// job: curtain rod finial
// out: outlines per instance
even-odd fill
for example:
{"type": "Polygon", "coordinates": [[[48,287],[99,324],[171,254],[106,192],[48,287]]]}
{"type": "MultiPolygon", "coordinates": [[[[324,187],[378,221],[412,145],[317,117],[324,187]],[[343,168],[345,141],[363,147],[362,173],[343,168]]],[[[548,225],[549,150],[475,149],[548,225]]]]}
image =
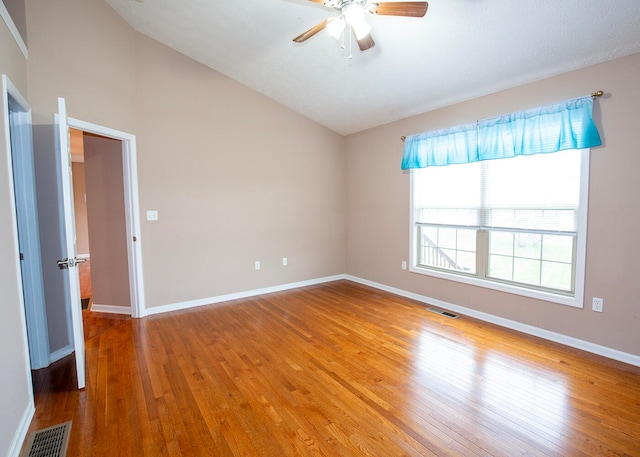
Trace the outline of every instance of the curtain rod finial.
{"type": "Polygon", "coordinates": [[[405,137],[404,135],[400,137],[401,141],[405,141],[406,137],[406,135],[405,137]]]}

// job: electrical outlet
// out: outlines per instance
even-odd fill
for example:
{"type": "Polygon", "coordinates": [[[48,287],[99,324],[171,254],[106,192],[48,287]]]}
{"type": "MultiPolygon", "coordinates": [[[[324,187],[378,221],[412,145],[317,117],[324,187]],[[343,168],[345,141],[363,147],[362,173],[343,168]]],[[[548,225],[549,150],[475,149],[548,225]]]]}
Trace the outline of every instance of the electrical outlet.
{"type": "Polygon", "coordinates": [[[261,266],[260,261],[255,261],[255,265],[254,263],[255,270],[260,270],[261,268],[261,266]]]}
{"type": "Polygon", "coordinates": [[[288,265],[288,261],[287,257],[283,257],[282,260],[282,266],[286,266],[288,265]]]}
{"type": "Polygon", "coordinates": [[[402,270],[406,270],[407,268],[407,263],[406,261],[402,261],[401,266],[402,270]]]}
{"type": "Polygon", "coordinates": [[[598,312],[603,312],[603,302],[604,302],[603,298],[601,298],[593,297],[592,302],[592,310],[598,312]]]}

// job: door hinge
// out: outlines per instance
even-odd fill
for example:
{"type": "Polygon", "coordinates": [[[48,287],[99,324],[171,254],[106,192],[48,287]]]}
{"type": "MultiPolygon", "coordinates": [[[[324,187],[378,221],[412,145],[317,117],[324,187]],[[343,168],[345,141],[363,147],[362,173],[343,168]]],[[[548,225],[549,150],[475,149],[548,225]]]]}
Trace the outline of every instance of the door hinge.
{"type": "Polygon", "coordinates": [[[135,236],[133,236],[133,242],[136,242],[137,241],[137,237],[135,236]]]}
{"type": "Polygon", "coordinates": [[[21,251],[19,254],[20,261],[23,261],[24,259],[24,255],[21,251]]]}

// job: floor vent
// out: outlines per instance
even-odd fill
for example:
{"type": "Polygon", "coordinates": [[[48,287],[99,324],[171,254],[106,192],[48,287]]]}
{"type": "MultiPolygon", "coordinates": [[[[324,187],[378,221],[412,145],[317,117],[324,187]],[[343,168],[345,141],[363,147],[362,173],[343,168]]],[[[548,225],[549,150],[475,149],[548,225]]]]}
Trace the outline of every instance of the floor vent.
{"type": "Polygon", "coordinates": [[[439,314],[452,319],[456,319],[460,316],[459,315],[451,312],[436,308],[433,307],[427,308],[428,311],[439,314]]]}
{"type": "Polygon", "coordinates": [[[67,450],[71,427],[71,420],[64,423],[33,432],[28,436],[26,446],[20,457],[65,457],[67,454],[67,450]]]}

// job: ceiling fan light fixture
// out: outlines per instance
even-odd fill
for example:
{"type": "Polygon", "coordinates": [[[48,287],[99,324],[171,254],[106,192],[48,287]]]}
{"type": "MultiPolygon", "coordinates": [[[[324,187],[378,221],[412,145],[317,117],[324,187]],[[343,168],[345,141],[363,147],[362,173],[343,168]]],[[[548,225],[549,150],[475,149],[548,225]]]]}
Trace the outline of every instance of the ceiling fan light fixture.
{"type": "Polygon", "coordinates": [[[329,34],[335,39],[339,39],[343,32],[345,25],[345,21],[342,15],[338,17],[334,17],[328,19],[326,27],[329,34]]]}
{"type": "Polygon", "coordinates": [[[352,24],[351,25],[351,26],[357,39],[360,40],[367,36],[370,32],[372,28],[371,25],[370,25],[363,20],[360,21],[352,24]]]}
{"type": "Polygon", "coordinates": [[[353,2],[346,5],[342,10],[345,21],[351,26],[358,40],[359,40],[367,36],[371,32],[371,27],[364,19],[365,10],[361,4],[353,2]]]}
{"type": "Polygon", "coordinates": [[[355,36],[360,50],[365,51],[376,45],[370,34],[373,27],[364,20],[365,13],[383,16],[397,16],[421,18],[425,15],[428,7],[428,1],[385,1],[377,2],[377,0],[308,0],[314,3],[323,4],[326,8],[331,8],[340,12],[338,16],[326,19],[317,24],[293,39],[297,43],[303,43],[326,28],[329,34],[336,39],[344,38],[345,34],[344,30],[347,25],[355,36]]]}
{"type": "Polygon", "coordinates": [[[347,23],[352,26],[359,22],[363,22],[364,15],[365,9],[358,3],[350,3],[343,7],[342,12],[347,23]]]}

